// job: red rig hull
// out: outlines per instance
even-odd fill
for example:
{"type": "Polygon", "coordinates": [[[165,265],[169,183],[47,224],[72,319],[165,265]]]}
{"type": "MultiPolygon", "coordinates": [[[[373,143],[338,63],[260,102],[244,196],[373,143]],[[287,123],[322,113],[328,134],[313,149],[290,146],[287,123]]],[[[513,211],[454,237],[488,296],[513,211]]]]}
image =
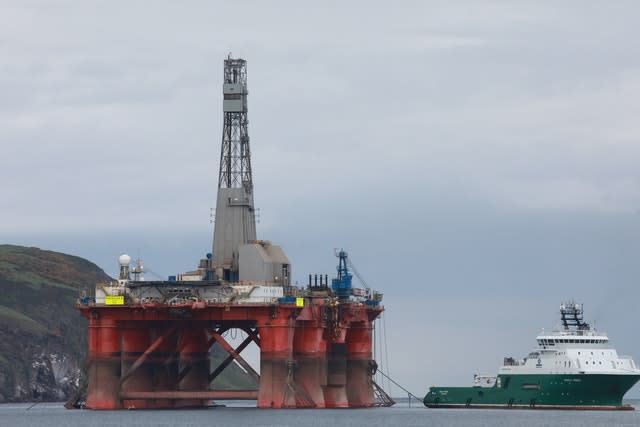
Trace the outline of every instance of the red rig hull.
{"type": "Polygon", "coordinates": [[[79,310],[89,321],[89,354],[87,367],[88,379],[86,407],[93,409],[112,409],[206,407],[215,399],[256,399],[258,408],[362,408],[382,405],[375,397],[373,376],[376,364],[372,357],[373,320],[383,311],[382,307],[359,304],[329,304],[325,298],[305,298],[303,308],[292,304],[211,305],[195,304],[191,306],[141,305],[117,306],[79,305],[79,310]],[[214,390],[209,384],[234,360],[258,382],[257,390],[214,390]],[[252,341],[260,348],[260,375],[239,354],[252,341]],[[208,351],[215,342],[229,352],[229,357],[219,366],[211,369],[208,351]],[[230,329],[241,329],[248,336],[241,345],[234,349],[222,336],[230,329]]]}

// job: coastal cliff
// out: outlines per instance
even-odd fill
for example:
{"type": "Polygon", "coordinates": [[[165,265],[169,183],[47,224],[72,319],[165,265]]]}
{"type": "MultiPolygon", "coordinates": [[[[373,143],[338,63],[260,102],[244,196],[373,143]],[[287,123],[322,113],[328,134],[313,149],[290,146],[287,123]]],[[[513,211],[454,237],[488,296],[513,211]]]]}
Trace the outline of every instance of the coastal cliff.
{"type": "Polygon", "coordinates": [[[110,280],[109,276],[95,264],[78,257],[31,247],[0,245],[0,401],[64,401],[76,391],[81,381],[81,373],[87,345],[86,320],[80,316],[75,306],[77,299],[83,290],[88,291],[96,282],[110,280]]]}

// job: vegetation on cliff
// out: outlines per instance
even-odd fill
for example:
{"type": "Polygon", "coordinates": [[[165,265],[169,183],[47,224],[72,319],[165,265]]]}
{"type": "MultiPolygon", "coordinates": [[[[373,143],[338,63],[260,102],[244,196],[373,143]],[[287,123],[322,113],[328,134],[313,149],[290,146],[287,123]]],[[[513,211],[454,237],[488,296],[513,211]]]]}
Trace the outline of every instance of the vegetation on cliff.
{"type": "Polygon", "coordinates": [[[0,401],[51,400],[63,400],[76,390],[80,381],[80,368],[85,356],[87,343],[86,322],[79,314],[75,307],[80,292],[99,281],[110,280],[109,276],[96,265],[79,257],[33,248],[8,245],[0,245],[0,401]]]}

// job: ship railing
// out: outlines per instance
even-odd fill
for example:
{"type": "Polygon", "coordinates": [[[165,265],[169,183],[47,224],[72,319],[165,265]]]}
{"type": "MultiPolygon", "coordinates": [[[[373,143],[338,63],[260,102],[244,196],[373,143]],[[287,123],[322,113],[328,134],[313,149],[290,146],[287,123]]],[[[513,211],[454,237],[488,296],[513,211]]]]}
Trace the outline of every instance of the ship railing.
{"type": "Polygon", "coordinates": [[[550,332],[546,332],[543,330],[540,334],[540,336],[548,337],[552,337],[579,336],[591,336],[606,337],[607,335],[606,331],[597,330],[594,328],[583,330],[578,329],[562,330],[553,330],[550,332]]]}
{"type": "Polygon", "coordinates": [[[520,366],[520,361],[512,357],[505,357],[503,362],[503,366],[520,366]]]}

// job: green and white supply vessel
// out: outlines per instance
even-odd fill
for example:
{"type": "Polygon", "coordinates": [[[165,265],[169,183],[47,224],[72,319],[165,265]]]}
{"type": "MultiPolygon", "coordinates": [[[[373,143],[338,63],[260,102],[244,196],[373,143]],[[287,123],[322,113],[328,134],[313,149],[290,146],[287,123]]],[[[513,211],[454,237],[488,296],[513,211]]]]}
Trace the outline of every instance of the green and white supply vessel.
{"type": "Polygon", "coordinates": [[[610,344],[606,333],[600,332],[583,321],[583,305],[571,302],[560,306],[562,326],[560,330],[549,333],[543,333],[537,337],[538,347],[522,360],[506,357],[496,376],[475,375],[472,387],[431,387],[423,401],[426,406],[432,408],[525,408],[548,409],[599,409],[632,410],[633,406],[621,404],[623,396],[640,378],[640,371],[630,356],[620,356],[610,344]]]}

